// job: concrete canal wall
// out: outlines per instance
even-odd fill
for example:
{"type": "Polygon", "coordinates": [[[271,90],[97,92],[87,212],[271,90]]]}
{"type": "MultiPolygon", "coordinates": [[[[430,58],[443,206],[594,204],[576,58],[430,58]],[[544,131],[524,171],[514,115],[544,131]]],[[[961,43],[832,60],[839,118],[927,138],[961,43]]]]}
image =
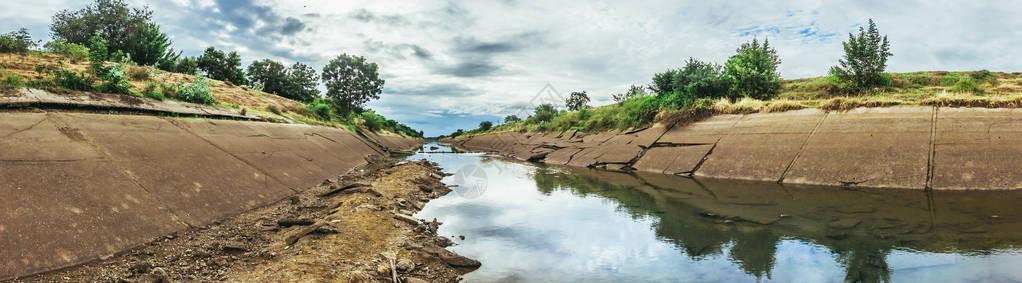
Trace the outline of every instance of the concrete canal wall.
{"type": "Polygon", "coordinates": [[[713,116],[698,122],[674,125],[657,124],[641,131],[586,134],[574,131],[559,133],[524,133],[512,132],[482,135],[452,141],[456,146],[477,150],[493,151],[515,158],[554,164],[622,170],[629,170],[712,178],[752,180],[796,184],[942,190],[1010,190],[1022,188],[1022,109],[950,108],[902,106],[885,108],[860,108],[844,112],[826,112],[816,109],[806,109],[779,113],[713,116]]]}
{"type": "Polygon", "coordinates": [[[418,146],[422,141],[403,137],[368,134],[376,143],[345,130],[325,127],[240,121],[33,111],[31,112],[0,112],[0,248],[0,280],[61,268],[107,256],[189,227],[203,226],[218,220],[283,198],[367,163],[367,158],[387,154],[386,150],[406,150],[418,146]]]}

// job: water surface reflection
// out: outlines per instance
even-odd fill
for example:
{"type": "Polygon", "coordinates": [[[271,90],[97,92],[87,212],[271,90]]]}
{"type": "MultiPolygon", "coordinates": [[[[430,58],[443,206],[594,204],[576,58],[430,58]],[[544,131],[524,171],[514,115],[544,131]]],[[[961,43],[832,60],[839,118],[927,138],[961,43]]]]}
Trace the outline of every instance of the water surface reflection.
{"type": "Polygon", "coordinates": [[[439,233],[449,236],[466,235],[452,250],[483,262],[483,267],[465,276],[469,281],[826,281],[1022,281],[1022,258],[1018,246],[1022,239],[1022,225],[1016,205],[1022,198],[1022,192],[935,192],[794,186],[769,183],[692,179],[656,174],[629,174],[579,168],[553,167],[509,161],[480,154],[464,153],[460,154],[417,154],[410,159],[428,158],[451,172],[470,164],[485,169],[488,180],[484,195],[470,199],[453,193],[430,203],[417,217],[444,221],[439,233]]]}

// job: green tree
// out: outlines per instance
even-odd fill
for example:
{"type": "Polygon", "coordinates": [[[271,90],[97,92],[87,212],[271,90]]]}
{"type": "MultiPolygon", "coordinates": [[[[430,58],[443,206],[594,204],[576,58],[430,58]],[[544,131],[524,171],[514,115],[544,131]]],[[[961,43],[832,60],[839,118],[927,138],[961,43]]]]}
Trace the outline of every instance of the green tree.
{"type": "Polygon", "coordinates": [[[290,98],[302,101],[311,101],[319,97],[319,91],[317,88],[319,77],[313,68],[300,62],[296,62],[287,71],[288,78],[285,90],[285,92],[290,98]]]}
{"type": "Polygon", "coordinates": [[[288,80],[286,67],[282,64],[276,61],[269,59],[255,61],[247,67],[247,73],[249,80],[253,83],[262,83],[264,92],[275,94],[285,97],[292,98],[285,94],[286,85],[288,80]]]}
{"type": "Polygon", "coordinates": [[[479,128],[477,128],[481,131],[487,131],[491,129],[493,125],[493,123],[489,121],[482,121],[481,123],[480,121],[479,128]]]}
{"type": "Polygon", "coordinates": [[[378,99],[385,81],[379,77],[377,64],[366,61],[365,57],[342,54],[331,60],[322,70],[322,79],[327,89],[327,94],[335,103],[336,107],[344,113],[348,113],[359,108],[365,103],[373,99],[378,99]]]}
{"type": "Polygon", "coordinates": [[[541,104],[535,108],[534,114],[528,119],[538,122],[548,122],[552,120],[556,116],[558,112],[552,104],[541,104]]]}
{"type": "Polygon", "coordinates": [[[188,74],[195,74],[198,70],[198,62],[196,58],[192,57],[185,57],[178,59],[173,70],[173,72],[188,74]]]}
{"type": "Polygon", "coordinates": [[[855,92],[863,91],[875,87],[884,85],[885,80],[883,75],[885,71],[888,57],[893,55],[890,51],[890,46],[886,35],[881,35],[878,30],[874,21],[869,18],[867,30],[860,27],[858,36],[849,32],[849,41],[843,42],[844,56],[839,62],[838,66],[831,67],[830,73],[846,85],[846,89],[855,92]]]}
{"type": "Polygon", "coordinates": [[[693,97],[702,98],[717,98],[726,96],[727,92],[730,88],[729,84],[724,74],[720,65],[708,62],[700,61],[690,57],[683,68],[676,73],[672,82],[674,90],[693,97]]]}
{"type": "Polygon", "coordinates": [[[678,70],[667,70],[666,72],[660,73],[655,74],[649,87],[652,92],[658,95],[665,95],[675,90],[674,85],[674,80],[677,75],[678,77],[678,70]]]}
{"type": "Polygon", "coordinates": [[[618,94],[613,94],[612,97],[614,101],[620,103],[626,100],[636,97],[642,97],[648,95],[643,87],[635,85],[632,85],[627,92],[618,94]]]}
{"type": "Polygon", "coordinates": [[[65,9],[54,15],[50,28],[54,38],[62,38],[71,43],[86,45],[94,34],[99,33],[108,43],[109,51],[122,50],[128,51],[132,35],[145,24],[151,22],[153,12],[146,7],[141,9],[131,8],[122,0],[97,0],[92,4],[83,9],[73,11],[65,9]]]}
{"type": "Polygon", "coordinates": [[[136,29],[129,40],[125,50],[130,55],[132,60],[138,64],[148,66],[157,64],[162,60],[167,61],[172,59],[166,57],[171,57],[175,59],[178,54],[175,54],[173,50],[169,48],[172,43],[165,34],[160,31],[159,26],[151,23],[143,23],[136,29]]]}
{"type": "Polygon", "coordinates": [[[36,45],[36,42],[32,41],[30,36],[26,28],[20,28],[18,31],[10,32],[6,34],[0,35],[0,53],[26,53],[32,47],[36,45]]]}
{"type": "Polygon", "coordinates": [[[586,91],[582,91],[580,92],[572,92],[566,100],[566,106],[569,111],[576,111],[590,107],[586,104],[591,101],[586,91]]]}
{"type": "Polygon", "coordinates": [[[731,56],[724,66],[724,72],[730,81],[730,95],[735,96],[746,96],[763,100],[770,99],[779,92],[782,81],[776,70],[781,61],[775,50],[769,46],[768,40],[764,40],[761,46],[755,38],[750,42],[744,43],[736,50],[738,54],[731,56]]]}
{"type": "Polygon", "coordinates": [[[504,123],[506,124],[521,121],[521,120],[522,119],[515,115],[509,115],[504,118],[504,123]]]}
{"type": "Polygon", "coordinates": [[[211,46],[207,48],[201,56],[197,60],[198,69],[203,70],[210,78],[223,81],[229,82],[236,85],[244,85],[248,84],[244,71],[241,68],[241,59],[237,52],[233,51],[227,54],[211,46]]]}

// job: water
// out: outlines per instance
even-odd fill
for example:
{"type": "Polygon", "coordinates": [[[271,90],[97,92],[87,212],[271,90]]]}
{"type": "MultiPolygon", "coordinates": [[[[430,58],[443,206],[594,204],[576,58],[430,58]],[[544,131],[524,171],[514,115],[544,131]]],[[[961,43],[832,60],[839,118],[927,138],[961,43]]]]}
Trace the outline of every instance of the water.
{"type": "MultiPolygon", "coordinates": [[[[450,185],[458,185],[453,193],[430,202],[416,217],[443,221],[439,233],[456,241],[452,251],[482,261],[483,267],[464,276],[468,282],[518,281],[593,282],[611,281],[694,282],[718,281],[737,282],[764,281],[798,282],[885,281],[908,282],[1022,282],[1022,209],[1015,208],[1022,202],[1022,192],[936,192],[795,186],[767,183],[693,179],[656,174],[630,174],[517,162],[477,153],[418,153],[408,159],[427,159],[456,174],[443,180],[450,185]]],[[[448,147],[432,144],[434,151],[451,151],[448,147]]]]}

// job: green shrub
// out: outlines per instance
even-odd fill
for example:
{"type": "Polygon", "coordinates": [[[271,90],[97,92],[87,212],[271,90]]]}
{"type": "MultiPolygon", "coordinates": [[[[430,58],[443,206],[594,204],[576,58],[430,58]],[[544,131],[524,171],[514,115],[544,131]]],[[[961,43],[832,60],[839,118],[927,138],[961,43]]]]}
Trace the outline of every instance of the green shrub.
{"type": "Polygon", "coordinates": [[[983,82],[992,79],[996,78],[995,74],[989,71],[984,69],[979,71],[970,72],[969,75],[972,79],[973,81],[978,82],[983,82]]]}
{"type": "Polygon", "coordinates": [[[166,98],[162,92],[158,89],[159,85],[151,81],[147,83],[146,87],[142,93],[143,97],[150,98],[158,100],[165,100],[166,98]]]}
{"type": "Polygon", "coordinates": [[[330,121],[334,115],[333,111],[332,106],[321,99],[317,99],[307,104],[308,111],[323,120],[330,121]]]}
{"type": "Polygon", "coordinates": [[[67,43],[65,39],[59,38],[55,40],[47,43],[43,46],[49,51],[67,56],[72,63],[75,64],[88,58],[89,54],[89,49],[83,45],[71,43],[67,43]]]}
{"type": "Polygon", "coordinates": [[[959,81],[955,83],[951,89],[956,92],[967,93],[974,93],[979,94],[983,93],[983,89],[979,87],[969,78],[962,77],[959,81]]]}
{"type": "Polygon", "coordinates": [[[845,91],[854,92],[870,91],[876,87],[890,86],[890,80],[885,81],[882,75],[885,71],[888,57],[893,55],[890,51],[890,45],[886,35],[881,35],[878,30],[874,21],[869,19],[867,28],[860,27],[858,35],[849,33],[849,40],[843,43],[844,55],[837,65],[830,69],[831,74],[839,78],[845,91]]]}
{"type": "Polygon", "coordinates": [[[178,88],[177,94],[177,98],[183,101],[201,104],[212,104],[216,102],[215,98],[209,93],[209,80],[203,76],[198,76],[196,80],[191,83],[187,84],[182,83],[178,88]]]}
{"type": "Polygon", "coordinates": [[[770,99],[778,93],[781,87],[782,81],[777,71],[777,67],[781,62],[775,50],[769,46],[768,40],[764,40],[761,46],[755,38],[752,42],[742,44],[737,53],[728,59],[724,67],[724,72],[730,81],[732,97],[745,96],[763,100],[770,99]]]}
{"type": "Polygon", "coordinates": [[[903,74],[902,77],[907,81],[914,86],[920,87],[924,86],[933,85],[933,80],[929,75],[925,73],[911,73],[909,74],[903,74]]]}
{"type": "Polygon", "coordinates": [[[89,91],[93,89],[93,79],[87,75],[72,71],[72,70],[61,68],[53,73],[54,77],[53,80],[59,87],[70,90],[83,91],[89,91]]]}
{"type": "Polygon", "coordinates": [[[959,73],[948,73],[941,77],[938,83],[942,86],[953,86],[963,78],[965,78],[959,73]]]}
{"type": "Polygon", "coordinates": [[[131,86],[125,78],[126,74],[123,65],[115,65],[106,68],[105,74],[102,77],[104,82],[99,87],[100,91],[109,93],[128,94],[132,94],[131,86]]]}
{"type": "Polygon", "coordinates": [[[90,40],[89,49],[89,58],[90,62],[89,71],[99,77],[104,76],[107,70],[105,66],[105,62],[109,57],[106,40],[101,37],[99,33],[95,33],[90,40]]]}
{"type": "Polygon", "coordinates": [[[377,131],[383,128],[386,123],[386,119],[382,116],[377,114],[371,110],[361,112],[363,113],[359,114],[360,118],[364,121],[364,125],[368,130],[373,131],[377,131]]]}
{"type": "Polygon", "coordinates": [[[6,34],[0,35],[0,53],[24,53],[28,52],[30,48],[36,45],[25,28],[22,28],[17,31],[11,32],[6,34]]]}
{"type": "Polygon", "coordinates": [[[25,84],[21,80],[20,76],[14,75],[6,75],[0,83],[0,89],[8,89],[25,87],[25,84]]]}
{"type": "Polygon", "coordinates": [[[477,128],[481,131],[487,131],[491,129],[493,125],[493,123],[489,121],[482,121],[481,123],[480,121],[479,128],[477,128]]]}
{"type": "Polygon", "coordinates": [[[540,122],[548,122],[552,120],[559,112],[554,108],[552,104],[541,104],[535,108],[535,113],[531,116],[526,119],[528,121],[533,123],[540,122]]]}

